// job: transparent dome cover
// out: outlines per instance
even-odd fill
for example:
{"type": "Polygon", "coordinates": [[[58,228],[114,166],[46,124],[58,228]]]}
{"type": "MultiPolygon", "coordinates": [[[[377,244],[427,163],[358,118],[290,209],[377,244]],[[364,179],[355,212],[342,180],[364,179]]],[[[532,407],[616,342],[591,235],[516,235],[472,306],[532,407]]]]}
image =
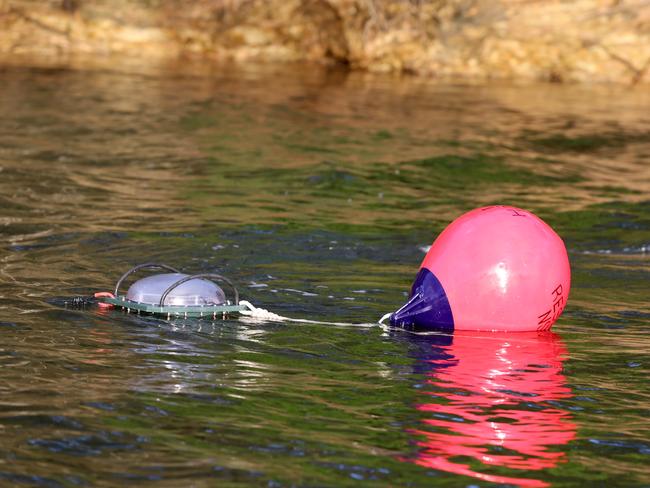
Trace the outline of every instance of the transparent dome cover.
{"type": "MultiPolygon", "coordinates": [[[[185,305],[189,306],[208,305],[219,305],[227,303],[224,291],[215,283],[206,279],[196,278],[181,284],[170,292],[165,299],[165,305],[185,305]]],[[[161,296],[172,284],[190,275],[179,273],[168,273],[148,276],[133,283],[128,290],[126,296],[128,300],[149,304],[159,304],[161,296]]]]}

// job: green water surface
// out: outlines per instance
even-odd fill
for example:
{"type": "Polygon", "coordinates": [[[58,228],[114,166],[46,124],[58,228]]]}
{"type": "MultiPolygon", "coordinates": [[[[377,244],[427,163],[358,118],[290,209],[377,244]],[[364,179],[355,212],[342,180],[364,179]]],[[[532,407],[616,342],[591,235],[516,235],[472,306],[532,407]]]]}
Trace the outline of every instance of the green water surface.
{"type": "Polygon", "coordinates": [[[644,87],[454,84],[408,78],[380,77],[305,66],[218,66],[187,62],[163,66],[150,63],[69,62],[62,66],[4,60],[0,74],[0,486],[170,486],[650,486],[650,306],[650,92],[644,87]],[[538,213],[566,240],[573,271],[572,296],[552,335],[508,337],[486,334],[432,339],[378,327],[349,327],[232,319],[223,321],[161,320],[93,309],[64,308],[69,298],[111,288],[123,270],[141,262],[158,261],[192,272],[221,272],[237,282],[244,298],[284,316],[365,324],[402,305],[427,247],[450,220],[477,205],[512,204],[538,213]]]}

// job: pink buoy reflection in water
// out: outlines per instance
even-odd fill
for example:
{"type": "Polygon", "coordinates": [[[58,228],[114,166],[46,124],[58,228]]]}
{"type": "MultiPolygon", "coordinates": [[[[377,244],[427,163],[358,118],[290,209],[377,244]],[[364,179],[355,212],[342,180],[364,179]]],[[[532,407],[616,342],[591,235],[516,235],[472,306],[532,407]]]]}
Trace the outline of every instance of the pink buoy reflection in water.
{"type": "Polygon", "coordinates": [[[439,336],[424,344],[417,367],[426,371],[429,390],[423,392],[436,400],[422,402],[416,408],[425,415],[421,427],[409,431],[416,436],[419,449],[416,455],[406,460],[428,468],[464,475],[495,483],[509,483],[527,487],[548,487],[546,481],[501,473],[514,470],[523,474],[552,468],[565,460],[566,455],[560,448],[575,438],[576,428],[569,412],[554,405],[554,401],[570,398],[572,394],[562,373],[562,367],[567,351],[559,336],[553,333],[456,333],[452,336],[439,336]]]}

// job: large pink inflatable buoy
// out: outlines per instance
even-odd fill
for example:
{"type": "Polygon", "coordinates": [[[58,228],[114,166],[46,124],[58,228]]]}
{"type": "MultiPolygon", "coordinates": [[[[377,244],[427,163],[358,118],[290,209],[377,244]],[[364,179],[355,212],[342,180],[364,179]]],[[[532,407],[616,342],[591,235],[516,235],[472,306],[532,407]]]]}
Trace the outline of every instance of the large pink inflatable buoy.
{"type": "Polygon", "coordinates": [[[407,303],[390,316],[391,326],[449,332],[456,330],[548,331],[564,309],[570,291],[570,267],[565,245],[560,237],[542,220],[529,211],[507,206],[492,206],[473,210],[456,219],[438,236],[425,257],[411,290],[411,296],[407,303]]]}

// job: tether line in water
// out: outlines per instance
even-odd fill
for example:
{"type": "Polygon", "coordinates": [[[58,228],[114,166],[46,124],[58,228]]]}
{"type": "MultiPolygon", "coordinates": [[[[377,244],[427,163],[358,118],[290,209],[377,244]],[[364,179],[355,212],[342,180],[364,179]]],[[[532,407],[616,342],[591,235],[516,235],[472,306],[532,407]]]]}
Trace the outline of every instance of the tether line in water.
{"type": "Polygon", "coordinates": [[[351,327],[372,327],[385,325],[382,322],[392,314],[389,313],[384,315],[378,322],[372,323],[356,323],[336,322],[318,321],[314,320],[285,317],[269,311],[265,309],[256,307],[248,301],[244,300],[240,300],[238,304],[247,307],[247,310],[240,310],[240,314],[248,317],[276,321],[288,321],[302,323],[351,327]]]}

